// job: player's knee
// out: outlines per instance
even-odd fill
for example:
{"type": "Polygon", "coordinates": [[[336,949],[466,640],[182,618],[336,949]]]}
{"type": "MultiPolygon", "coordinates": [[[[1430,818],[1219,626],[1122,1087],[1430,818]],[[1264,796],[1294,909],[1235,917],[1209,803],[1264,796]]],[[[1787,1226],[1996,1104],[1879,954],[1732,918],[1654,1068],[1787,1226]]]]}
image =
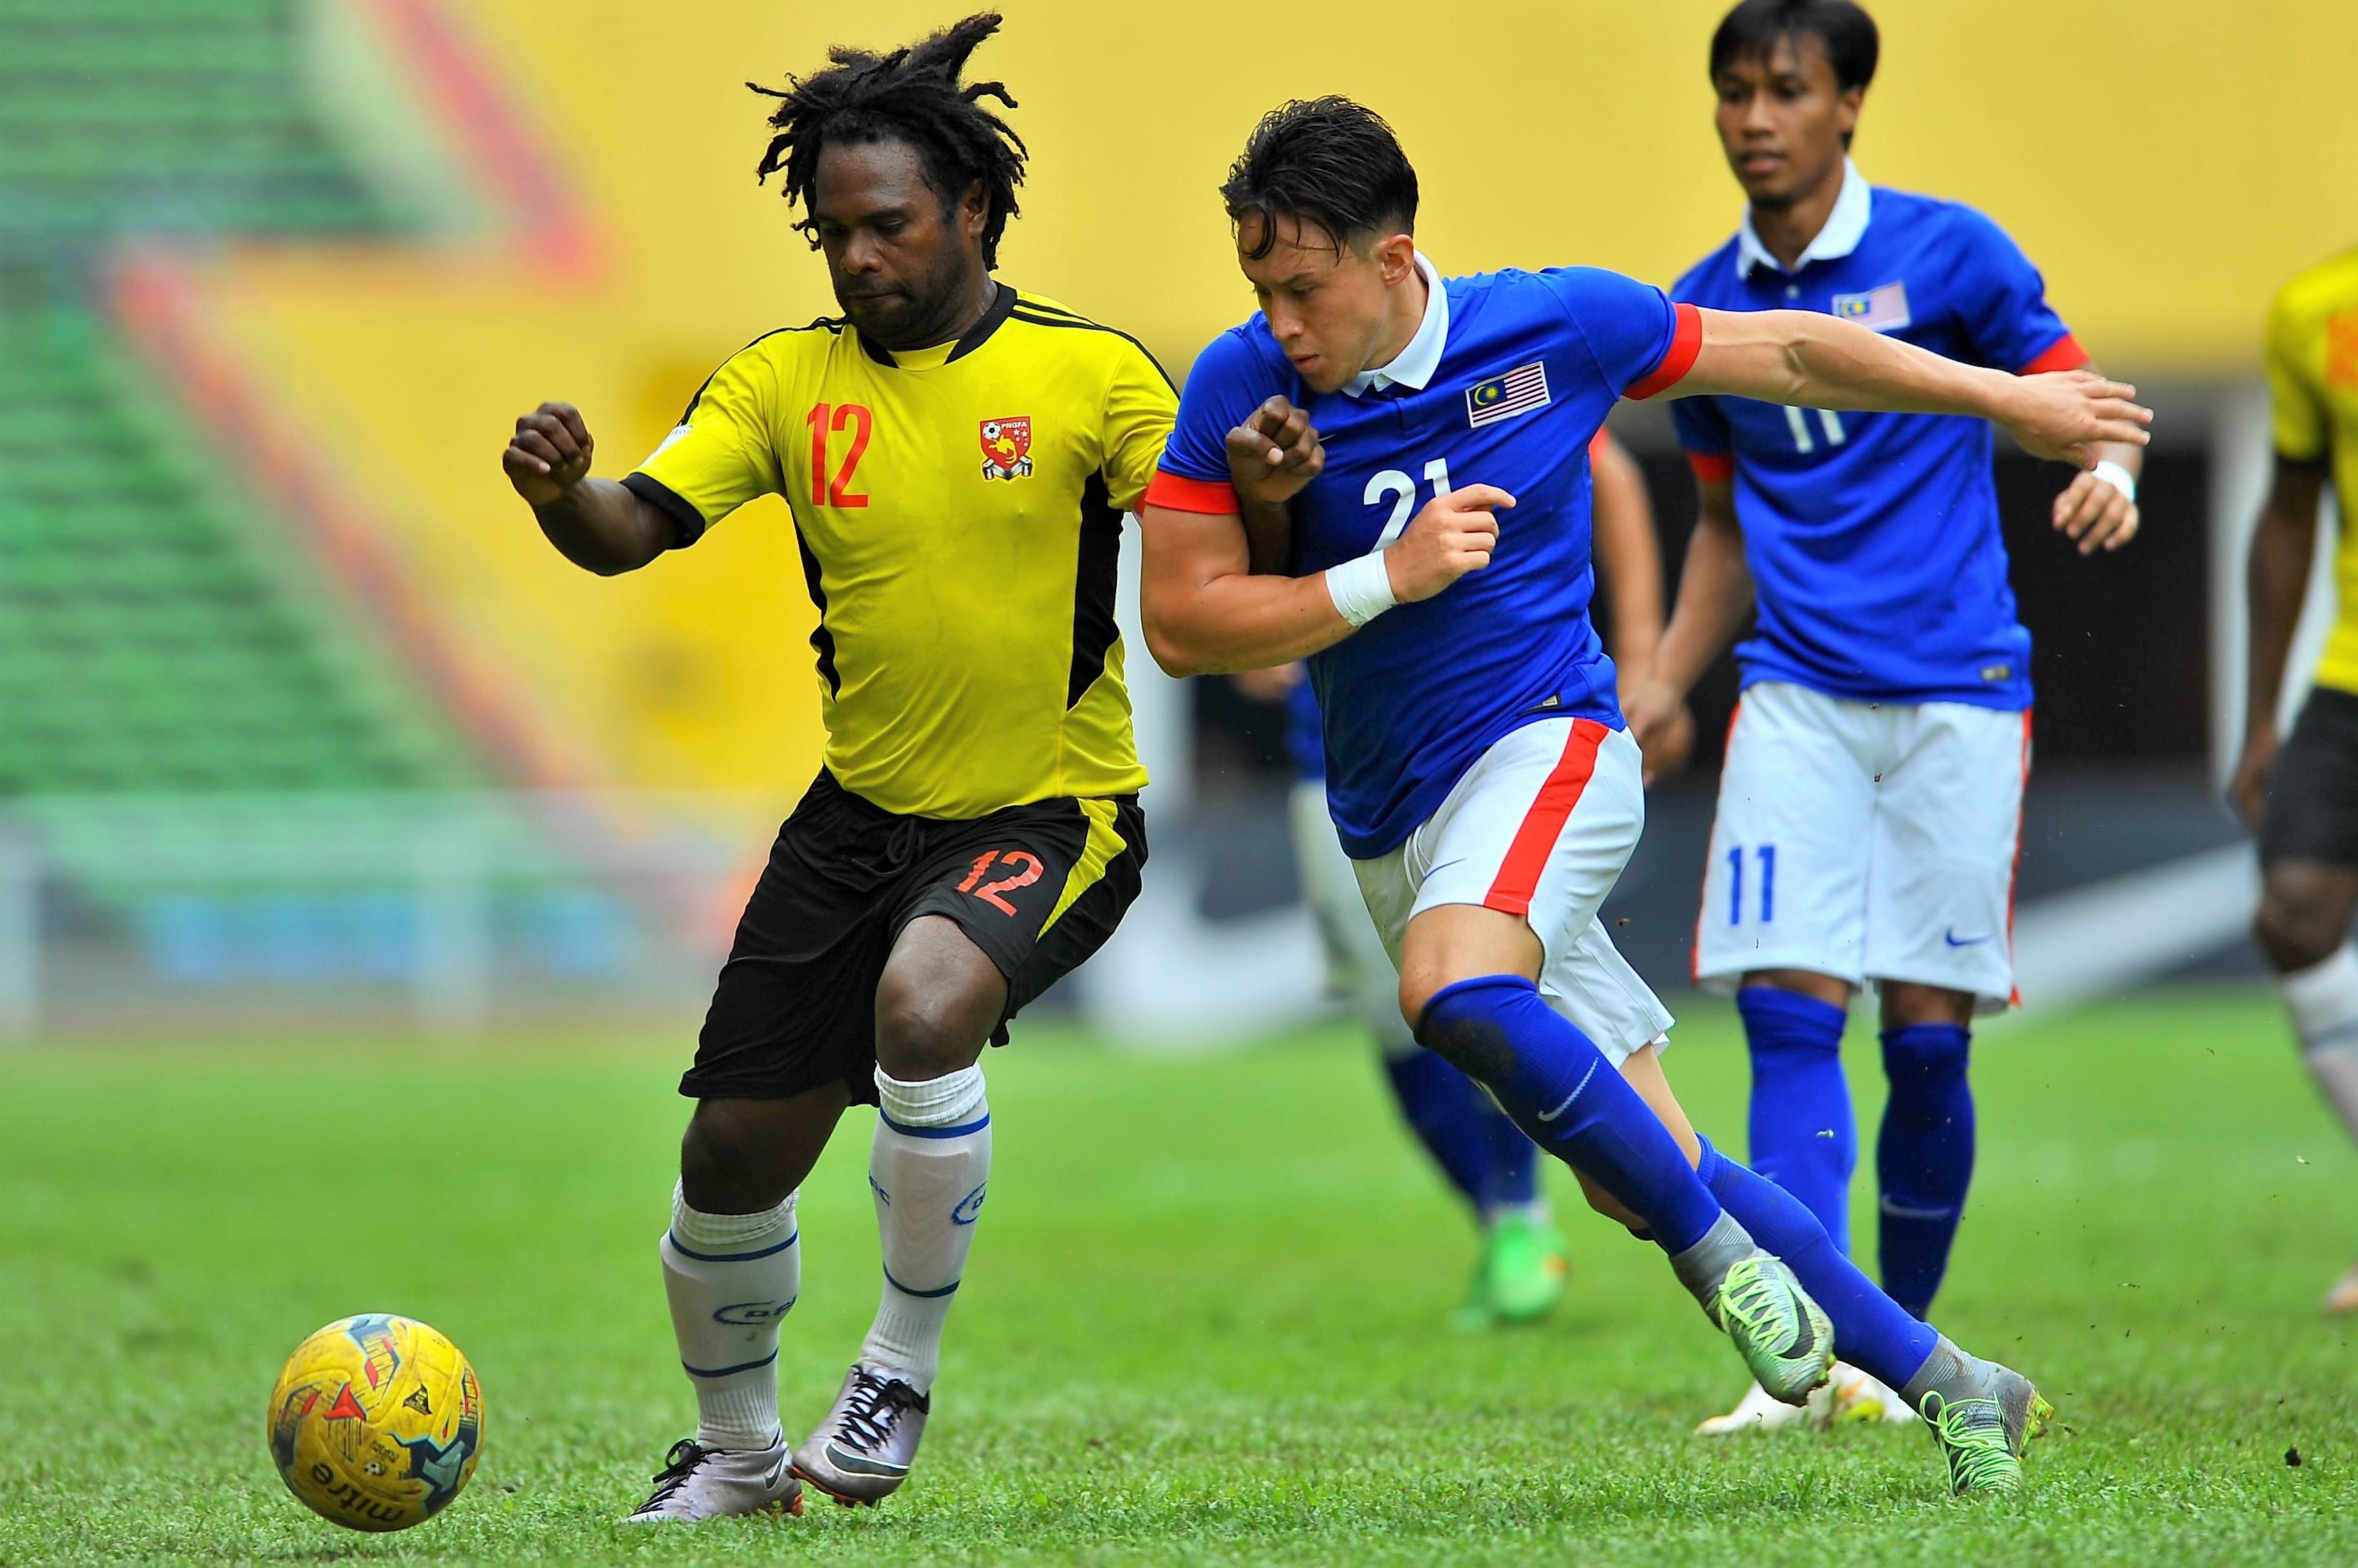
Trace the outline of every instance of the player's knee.
{"type": "Polygon", "coordinates": [[[1422,1028],[1426,1011],[1433,999],[1444,986],[1438,975],[1420,968],[1407,968],[1401,973],[1396,993],[1399,1014],[1412,1034],[1422,1040],[1422,1028]]]}
{"type": "Polygon", "coordinates": [[[781,1202],[793,1184],[778,1173],[770,1151],[773,1141],[763,1136],[747,1111],[752,1101],[702,1101],[698,1105],[683,1137],[680,1160],[683,1197],[691,1208],[712,1214],[752,1213],[781,1202]]]}
{"type": "Polygon", "coordinates": [[[2262,894],[2254,921],[2254,935],[2273,968],[2283,974],[2310,968],[2331,955],[2346,937],[2351,913],[2346,901],[2300,877],[2271,869],[2264,878],[2262,894]]]}
{"type": "Polygon", "coordinates": [[[1972,993],[1941,987],[1908,982],[1887,982],[1882,989],[1881,1024],[1887,1030],[1934,1023],[1971,1027],[1976,999],[1972,993]]]}
{"type": "Polygon", "coordinates": [[[914,1082],[938,1077],[975,1063],[996,1020],[996,1001],[979,993],[983,988],[932,983],[888,970],[878,989],[876,1004],[876,1051],[879,1066],[892,1077],[914,1082]]]}

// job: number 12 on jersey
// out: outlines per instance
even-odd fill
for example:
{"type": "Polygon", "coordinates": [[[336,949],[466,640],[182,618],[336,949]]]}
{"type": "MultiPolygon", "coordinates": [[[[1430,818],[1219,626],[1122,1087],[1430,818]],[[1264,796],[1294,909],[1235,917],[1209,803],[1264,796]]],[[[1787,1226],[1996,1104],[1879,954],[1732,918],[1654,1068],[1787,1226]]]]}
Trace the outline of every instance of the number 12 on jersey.
{"type": "Polygon", "coordinates": [[[821,402],[813,406],[804,421],[811,427],[811,504],[816,507],[863,508],[869,504],[869,495],[849,491],[852,476],[866,449],[872,432],[872,412],[865,406],[855,404],[836,405],[821,402]],[[849,428],[851,439],[840,468],[829,479],[828,466],[830,433],[843,433],[849,428]]]}

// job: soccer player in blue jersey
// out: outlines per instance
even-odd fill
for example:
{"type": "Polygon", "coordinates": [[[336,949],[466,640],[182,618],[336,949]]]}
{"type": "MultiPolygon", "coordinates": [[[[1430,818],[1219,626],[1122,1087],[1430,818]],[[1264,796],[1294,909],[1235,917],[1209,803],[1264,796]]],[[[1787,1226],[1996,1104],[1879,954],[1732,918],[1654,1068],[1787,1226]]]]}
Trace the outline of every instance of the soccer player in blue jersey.
{"type": "MultiPolygon", "coordinates": [[[[1745,687],[1723,773],[1694,949],[1698,979],[1735,989],[1751,1052],[1750,1162],[1803,1202],[1844,1250],[1857,1137],[1839,1052],[1853,990],[1877,983],[1889,1095],[1877,1149],[1883,1287],[1913,1315],[1928,1314],[1961,1217],[1974,1157],[1974,1113],[1966,1076],[1971,1018],[2011,998],[2010,899],[2030,740],[2029,643],[2008,585],[1985,422],[1932,413],[1847,413],[1725,395],[1682,400],[1673,412],[1698,480],[1700,507],[1673,616],[1652,672],[1630,685],[1628,719],[1642,746],[1758,606],[1757,631],[1736,649],[1745,687]]],[[[1736,235],[1680,280],[1671,297],[1710,309],[1818,311],[1961,362],[2028,376],[2085,366],[2089,359],[2046,301],[2040,276],[1996,224],[1957,204],[1867,184],[1846,157],[1879,47],[1874,23],[1852,0],[1743,0],[1716,29],[1709,59],[1721,141],[1751,204],[1736,235]]],[[[2054,505],[2054,524],[2085,550],[2118,547],[2136,532],[2135,446],[2101,446],[2054,505]]],[[[1907,1418],[1887,1390],[1846,1366],[1835,1368],[1822,1416],[1907,1418]]],[[[1756,1387],[1707,1433],[1798,1419],[1756,1387]]]]}
{"type": "MultiPolygon", "coordinates": [[[[1328,989],[1373,1034],[1391,1093],[1406,1125],[1474,1214],[1483,1242],[1465,1302],[1450,1315],[1453,1325],[1468,1330],[1537,1321],[1558,1304],[1570,1272],[1567,1248],[1539,1181],[1536,1149],[1488,1096],[1447,1060],[1420,1046],[1398,1008],[1398,975],[1373,925],[1326,806],[1325,747],[1318,703],[1301,664],[1237,676],[1246,696],[1284,704],[1284,746],[1296,775],[1288,807],[1301,888],[1321,939],[1328,989]]],[[[1595,554],[1611,605],[1609,647],[1617,667],[1639,672],[1650,666],[1663,624],[1662,562],[1643,473],[1634,458],[1601,430],[1588,446],[1594,481],[1595,554]]],[[[1649,755],[1649,769],[1675,762],[1693,730],[1688,722],[1649,755]]]]}
{"type": "Polygon", "coordinates": [[[1823,1381],[1836,1353],[1904,1391],[1941,1442],[1956,1491],[2014,1490],[2023,1446],[2049,1413],[2028,1379],[1966,1353],[1892,1303],[1848,1261],[1803,1205],[1697,1138],[1664,1078],[1657,1051],[1671,1020],[1595,921],[1642,827],[1641,758],[1616,704],[1613,671],[1590,624],[1588,442],[1617,397],[1722,393],[1818,407],[1917,409],[1994,419],[2036,453],[2085,461],[2092,442],[2141,440],[2146,417],[2127,389],[2086,373],[2020,378],[1958,363],[1823,313],[1702,311],[1626,277],[1587,268],[1444,278],[1414,247],[1417,180],[1389,126],[1359,105],[1331,98],[1282,106],[1258,125],[1223,189],[1240,262],[1262,308],[1206,347],[1188,376],[1174,432],[1146,498],[1141,619],[1152,653],[1174,675],[1237,671],[1307,657],[1323,711],[1330,806],[1369,908],[1400,967],[1401,1011],[1421,1041],[1483,1084],[1541,1148],[1574,1167],[1594,1203],[1660,1246],[1677,1276],[1773,1394],[1797,1403],[1823,1381]],[[1274,540],[1283,544],[1283,572],[1253,571],[1274,540]]]}

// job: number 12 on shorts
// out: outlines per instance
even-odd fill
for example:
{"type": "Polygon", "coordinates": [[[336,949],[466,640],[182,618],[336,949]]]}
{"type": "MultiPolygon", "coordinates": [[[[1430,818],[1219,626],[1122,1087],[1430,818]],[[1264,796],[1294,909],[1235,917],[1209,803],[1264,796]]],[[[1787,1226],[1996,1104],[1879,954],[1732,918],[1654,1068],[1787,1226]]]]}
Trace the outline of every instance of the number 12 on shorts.
{"type": "Polygon", "coordinates": [[[966,878],[957,886],[957,892],[969,893],[1012,917],[1019,910],[1001,895],[1033,885],[1042,878],[1044,869],[1042,861],[1029,851],[990,849],[977,858],[966,878]],[[981,880],[994,865],[1011,873],[986,882],[981,880]]]}
{"type": "MultiPolygon", "coordinates": [[[[1773,921],[1776,848],[1772,843],[1753,847],[1750,852],[1757,860],[1758,871],[1758,919],[1764,925],[1773,921]]],[[[1745,895],[1745,861],[1747,851],[1744,846],[1730,846],[1725,856],[1728,869],[1728,925],[1735,925],[1742,923],[1745,895]]]]}

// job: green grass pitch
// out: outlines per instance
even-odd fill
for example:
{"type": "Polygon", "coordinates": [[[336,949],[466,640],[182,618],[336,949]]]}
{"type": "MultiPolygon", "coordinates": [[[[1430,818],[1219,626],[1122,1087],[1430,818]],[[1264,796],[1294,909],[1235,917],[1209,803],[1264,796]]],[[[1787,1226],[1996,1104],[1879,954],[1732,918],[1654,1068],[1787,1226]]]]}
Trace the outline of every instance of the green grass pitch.
{"type": "MultiPolygon", "coordinates": [[[[2314,1298],[2358,1243],[2358,1162],[2309,1094],[2270,1002],[2242,992],[2169,995],[1983,1033],[1981,1171],[1940,1317],[1963,1343],[2026,1368],[2058,1399],[2062,1430],[2035,1451],[2022,1498],[1959,1504],[1920,1430],[1699,1440],[1688,1429],[1738,1392],[1740,1369],[1650,1249],[1586,1214],[1559,1180],[1576,1260],[1567,1309],[1534,1330],[1463,1337],[1444,1327],[1472,1255],[1469,1230],[1394,1121],[1368,1050],[1337,1028],[1236,1054],[1174,1059],[1120,1054],[1044,1025],[988,1060],[1000,1136],[991,1192],[915,1480],[881,1511],[835,1509],[653,1535],[615,1526],[692,1411],[670,1345],[654,1260],[683,1106],[671,1092],[677,1041],[525,1039],[478,1050],[366,1041],[264,1046],[47,1046],[0,1057],[0,1562],[221,1561],[1499,1563],[2358,1560],[2358,1366],[2352,1325],[2320,1320],[2314,1298]],[[321,1321],[369,1308],[430,1320],[470,1351],[487,1390],[486,1454],[469,1490],[445,1515],[399,1537],[358,1537],[310,1517],[280,1489],[261,1442],[264,1400],[281,1357],[321,1321]]],[[[862,1170],[869,1119],[856,1111],[803,1197],[806,1280],[779,1363],[790,1430],[821,1411],[874,1305],[878,1267],[862,1170]]],[[[1699,1124],[1740,1146],[1743,1057],[1727,1011],[1694,1001],[1669,1065],[1699,1124]]],[[[1852,1034],[1870,1150],[1877,1081],[1870,1033],[1852,1034]]]]}

